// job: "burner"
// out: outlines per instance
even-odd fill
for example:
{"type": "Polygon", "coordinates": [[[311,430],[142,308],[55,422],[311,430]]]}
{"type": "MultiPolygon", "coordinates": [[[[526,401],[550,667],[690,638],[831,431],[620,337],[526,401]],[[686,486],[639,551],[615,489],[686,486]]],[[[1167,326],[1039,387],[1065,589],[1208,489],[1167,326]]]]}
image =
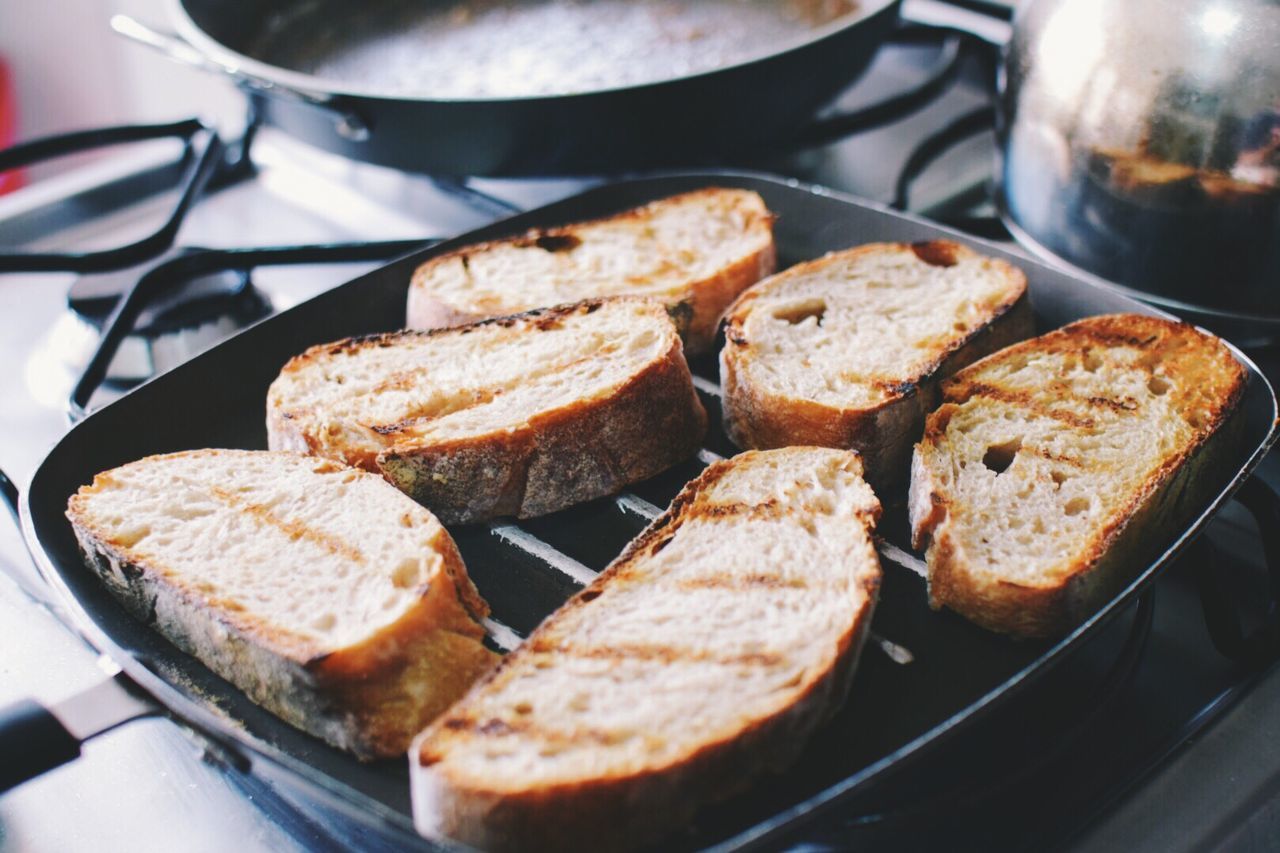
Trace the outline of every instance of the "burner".
{"type": "MultiPolygon", "coordinates": [[[[226,270],[195,276],[153,302],[143,311],[132,332],[123,338],[104,379],[104,386],[117,391],[127,389],[177,365],[272,312],[271,300],[255,286],[246,270],[226,270]]],[[[136,269],[82,277],[73,284],[64,310],[27,363],[26,379],[33,396],[50,406],[63,407],[70,391],[94,355],[120,295],[128,290],[140,274],[136,269]]]]}
{"type": "MultiPolygon", "coordinates": [[[[268,315],[272,309],[269,299],[253,285],[248,270],[230,269],[194,276],[152,301],[141,313],[110,365],[106,381],[119,387],[135,384],[178,364],[234,332],[268,315]]],[[[83,275],[71,285],[67,301],[71,322],[60,321],[56,328],[68,339],[61,345],[56,341],[53,348],[60,355],[67,369],[77,373],[83,370],[117,303],[141,276],[137,268],[117,272],[83,275]],[[80,342],[89,340],[88,349],[80,342]]],[[[160,259],[161,264],[183,253],[173,249],[160,259]]]]}

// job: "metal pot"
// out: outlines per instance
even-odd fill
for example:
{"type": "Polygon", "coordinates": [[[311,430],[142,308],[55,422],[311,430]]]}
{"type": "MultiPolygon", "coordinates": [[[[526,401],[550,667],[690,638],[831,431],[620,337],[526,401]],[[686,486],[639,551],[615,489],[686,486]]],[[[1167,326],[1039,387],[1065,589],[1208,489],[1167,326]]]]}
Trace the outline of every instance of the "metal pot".
{"type": "Polygon", "coordinates": [[[1000,103],[1001,201],[1007,225],[1032,250],[1140,292],[1140,296],[1196,320],[1243,335],[1280,333],[1280,1],[1261,0],[1033,0],[1019,10],[1002,74],[1000,103]]]}

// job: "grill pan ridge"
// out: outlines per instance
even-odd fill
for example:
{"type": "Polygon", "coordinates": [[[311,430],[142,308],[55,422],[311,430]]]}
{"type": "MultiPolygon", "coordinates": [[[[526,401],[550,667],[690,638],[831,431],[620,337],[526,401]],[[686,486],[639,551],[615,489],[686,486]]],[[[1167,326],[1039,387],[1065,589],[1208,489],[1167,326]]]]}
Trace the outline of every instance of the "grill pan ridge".
{"type": "MultiPolygon", "coordinates": [[[[934,224],[797,182],[744,173],[701,173],[657,176],[608,185],[461,236],[383,267],[262,322],[97,411],[66,434],[36,471],[22,504],[24,534],[44,575],[57,590],[83,637],[121,664],[127,673],[235,770],[281,784],[404,843],[450,848],[448,841],[426,842],[413,831],[404,762],[362,764],[279,721],[124,611],[82,564],[64,510],[68,496],[100,471],[149,454],[199,447],[265,447],[265,391],[286,359],[315,343],[401,327],[410,273],[425,259],[469,243],[616,212],[661,197],[710,185],[756,189],[776,214],[779,268],[860,242],[953,239],[1014,263],[1026,272],[1039,332],[1087,315],[1123,311],[1169,316],[1094,282],[1081,280],[934,224]]],[[[1109,623],[1120,627],[1137,597],[1242,483],[1276,439],[1277,403],[1266,378],[1238,352],[1249,373],[1237,445],[1230,449],[1198,515],[1151,546],[1151,559],[1125,591],[1068,636],[1058,641],[1015,642],[979,629],[953,614],[928,610],[923,578],[884,557],[885,578],[871,631],[887,655],[868,648],[843,711],[816,735],[792,770],[761,780],[744,795],[706,809],[675,847],[737,849],[759,845],[874,786],[877,781],[954,739],[1087,642],[1115,655],[1109,623]]],[[[451,527],[471,575],[494,611],[491,633],[500,647],[516,642],[613,559],[702,467],[737,451],[721,431],[716,358],[711,354],[690,363],[711,424],[704,448],[693,458],[625,492],[540,518],[451,527]]],[[[879,532],[899,553],[907,547],[904,509],[890,502],[879,532]]]]}

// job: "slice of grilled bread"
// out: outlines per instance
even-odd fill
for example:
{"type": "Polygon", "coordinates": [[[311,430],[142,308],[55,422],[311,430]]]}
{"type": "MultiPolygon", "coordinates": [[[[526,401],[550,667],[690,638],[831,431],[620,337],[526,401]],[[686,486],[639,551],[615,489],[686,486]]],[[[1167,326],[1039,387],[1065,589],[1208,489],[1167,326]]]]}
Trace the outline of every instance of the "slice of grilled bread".
{"type": "Polygon", "coordinates": [[[660,302],[617,299],[592,301],[431,332],[400,332],[316,346],[290,361],[270,388],[268,400],[269,447],[316,454],[379,472],[449,523],[476,521],[501,515],[536,516],[609,493],[659,472],[695,452],[706,429],[706,414],[696,394],[675,326],[660,302]]]}
{"type": "Polygon", "coordinates": [[[919,438],[925,414],[937,404],[937,380],[982,356],[1034,333],[1024,275],[1013,266],[945,240],[913,244],[875,243],[840,252],[793,267],[747,290],[730,309],[726,318],[726,343],[721,355],[725,429],[731,439],[741,447],[766,448],[805,444],[856,449],[862,454],[869,482],[881,493],[906,480],[912,443],[919,438]]]}
{"type": "Polygon", "coordinates": [[[423,733],[410,752],[414,821],[425,836],[447,835],[485,849],[617,849],[655,840],[685,822],[698,806],[741,789],[760,771],[793,761],[809,735],[843,703],[878,594],[880,570],[870,534],[881,510],[854,453],[820,447],[745,453],[709,467],[589,586],[554,614],[485,680],[423,733]]]}
{"type": "Polygon", "coordinates": [[[909,509],[916,548],[926,544],[930,600],[934,607],[947,606],[989,629],[1021,636],[1050,636],[1064,632],[1099,607],[1129,581],[1150,554],[1145,551],[1203,497],[1197,492],[1213,448],[1230,435],[1219,430],[1241,400],[1247,375],[1222,342],[1187,325],[1141,315],[1111,315],[1084,319],[986,358],[943,382],[944,404],[928,417],[925,434],[914,454],[909,509]]]}
{"type": "Polygon", "coordinates": [[[660,299],[673,308],[679,306],[688,324],[683,330],[690,354],[710,349],[722,312],[743,289],[774,270],[775,258],[771,216],[759,194],[747,190],[708,188],[664,199],[608,218],[533,231],[519,237],[466,247],[431,259],[416,270],[409,290],[407,325],[412,328],[430,329],[586,299],[620,295],[645,296],[660,299]]]}
{"type": "Polygon", "coordinates": [[[463,693],[497,658],[482,645],[485,605],[469,579],[453,539],[432,515],[376,476],[325,460],[265,451],[199,450],[146,458],[102,473],[70,499],[67,514],[88,564],[133,614],[289,723],[365,759],[402,754],[415,734],[463,693]]]}

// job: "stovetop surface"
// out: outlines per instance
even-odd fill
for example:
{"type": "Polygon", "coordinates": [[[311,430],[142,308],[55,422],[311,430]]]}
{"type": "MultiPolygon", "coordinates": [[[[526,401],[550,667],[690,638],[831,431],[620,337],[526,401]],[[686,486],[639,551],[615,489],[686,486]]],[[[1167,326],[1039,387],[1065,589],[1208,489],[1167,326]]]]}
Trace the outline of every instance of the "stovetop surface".
{"type": "MultiPolygon", "coordinates": [[[[1247,673],[1218,654],[1205,631],[1194,578],[1195,560],[1207,560],[1246,589],[1260,580],[1262,563],[1251,519],[1234,503],[1209,528],[1213,552],[1194,551],[1156,585],[1154,627],[1136,677],[1087,735],[1042,766],[1040,757],[1068,721],[1086,713],[1107,660],[1086,650],[1046,691],[1031,691],[989,722],[982,736],[955,747],[871,800],[797,831],[791,845],[808,850],[865,846],[872,849],[1189,849],[1257,844],[1280,838],[1280,747],[1280,672],[1247,673]],[[928,801],[924,813],[904,811],[904,804],[928,801]],[[956,792],[941,802],[929,798],[938,789],[956,792]]],[[[379,848],[381,843],[275,785],[200,760],[200,746],[168,721],[146,719],[90,741],[81,759],[0,798],[0,849],[223,850],[231,838],[244,850],[379,848]]],[[[195,207],[179,235],[179,243],[212,247],[446,236],[494,219],[503,209],[459,186],[336,160],[267,131],[254,146],[258,177],[217,191],[195,207]]],[[[63,408],[75,374],[63,362],[85,355],[93,340],[65,312],[65,296],[74,276],[58,273],[0,275],[0,466],[23,485],[46,449],[67,426],[63,408]]],[[[0,704],[27,696],[53,702],[101,678],[95,654],[38,604],[44,594],[14,527],[0,524],[0,560],[18,582],[0,577],[0,704]]],[[[163,214],[165,195],[116,207],[103,177],[82,178],[0,200],[0,245],[86,247],[140,233],[163,214]],[[72,185],[88,183],[92,205],[72,185]]],[[[757,165],[886,201],[911,139],[983,101],[980,88],[964,85],[919,117],[787,162],[757,165]]],[[[968,211],[990,174],[991,139],[979,136],[943,159],[914,186],[912,208],[943,216],[968,211]]],[[[282,309],[371,268],[366,264],[262,268],[252,278],[282,309]]],[[[590,180],[472,181],[470,187],[522,208],[542,204],[582,189],[590,180]]],[[[847,95],[849,103],[864,102],[917,76],[927,57],[903,50],[883,52],[867,79],[847,95]]],[[[1280,463],[1273,452],[1259,472],[1272,485],[1280,484],[1280,463]]],[[[1260,361],[1272,380],[1280,379],[1280,361],[1272,353],[1260,361]]],[[[157,154],[148,151],[135,162],[138,171],[154,170],[157,154]]]]}

